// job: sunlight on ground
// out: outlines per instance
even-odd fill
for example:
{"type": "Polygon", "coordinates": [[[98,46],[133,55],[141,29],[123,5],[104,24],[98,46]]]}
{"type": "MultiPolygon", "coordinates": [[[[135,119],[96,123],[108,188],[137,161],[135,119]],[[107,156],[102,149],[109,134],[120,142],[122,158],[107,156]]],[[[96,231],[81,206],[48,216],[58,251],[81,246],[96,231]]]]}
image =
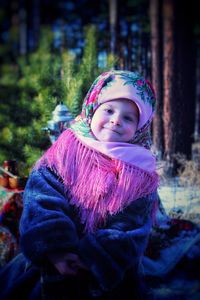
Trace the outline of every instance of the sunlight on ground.
{"type": "Polygon", "coordinates": [[[158,188],[158,192],[164,207],[167,213],[174,217],[185,218],[195,222],[200,223],[200,187],[198,186],[188,187],[184,187],[176,186],[176,184],[169,186],[162,185],[158,188]]]}

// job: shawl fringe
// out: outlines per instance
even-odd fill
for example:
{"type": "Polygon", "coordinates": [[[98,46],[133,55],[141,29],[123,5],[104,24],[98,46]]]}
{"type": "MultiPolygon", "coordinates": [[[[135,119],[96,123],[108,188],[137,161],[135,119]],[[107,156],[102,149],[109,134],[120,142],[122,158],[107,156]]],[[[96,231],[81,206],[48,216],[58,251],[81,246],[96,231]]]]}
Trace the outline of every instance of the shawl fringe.
{"type": "Polygon", "coordinates": [[[158,185],[158,175],[154,172],[149,172],[126,162],[111,158],[84,144],[77,138],[70,128],[61,134],[58,139],[47,151],[36,164],[35,169],[43,165],[48,167],[54,171],[62,180],[66,190],[70,195],[70,203],[79,209],[81,221],[85,226],[85,232],[93,232],[97,226],[102,225],[105,221],[107,216],[115,214],[119,212],[133,201],[137,199],[145,196],[155,191],[158,185]]]}

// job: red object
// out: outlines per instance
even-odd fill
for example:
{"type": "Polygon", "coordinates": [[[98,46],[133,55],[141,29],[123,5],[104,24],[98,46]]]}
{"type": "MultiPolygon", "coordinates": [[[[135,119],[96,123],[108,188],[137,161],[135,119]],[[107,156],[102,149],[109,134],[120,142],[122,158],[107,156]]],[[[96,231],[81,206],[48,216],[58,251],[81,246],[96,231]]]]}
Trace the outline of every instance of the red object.
{"type": "MultiPolygon", "coordinates": [[[[18,175],[17,166],[17,161],[15,160],[6,160],[5,162],[4,160],[3,167],[5,170],[10,172],[14,175],[18,175]]],[[[5,173],[4,172],[4,177],[9,177],[9,175],[5,173]]]]}

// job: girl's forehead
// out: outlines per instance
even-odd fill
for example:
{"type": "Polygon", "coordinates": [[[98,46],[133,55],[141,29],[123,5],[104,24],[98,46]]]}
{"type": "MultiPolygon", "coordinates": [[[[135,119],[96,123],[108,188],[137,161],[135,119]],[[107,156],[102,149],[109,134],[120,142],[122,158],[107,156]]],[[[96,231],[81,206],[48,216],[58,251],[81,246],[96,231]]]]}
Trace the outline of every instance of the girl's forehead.
{"type": "Polygon", "coordinates": [[[101,104],[99,107],[106,106],[112,107],[114,108],[116,107],[122,110],[126,110],[124,109],[130,110],[130,112],[135,111],[139,114],[139,109],[137,105],[134,101],[129,99],[119,98],[120,99],[116,99],[110,100],[106,102],[101,104]]]}
{"type": "Polygon", "coordinates": [[[135,102],[133,100],[126,98],[115,98],[117,99],[112,99],[105,102],[103,103],[112,104],[110,105],[117,103],[121,103],[119,104],[126,106],[124,105],[128,105],[132,103],[135,105],[135,102]]]}

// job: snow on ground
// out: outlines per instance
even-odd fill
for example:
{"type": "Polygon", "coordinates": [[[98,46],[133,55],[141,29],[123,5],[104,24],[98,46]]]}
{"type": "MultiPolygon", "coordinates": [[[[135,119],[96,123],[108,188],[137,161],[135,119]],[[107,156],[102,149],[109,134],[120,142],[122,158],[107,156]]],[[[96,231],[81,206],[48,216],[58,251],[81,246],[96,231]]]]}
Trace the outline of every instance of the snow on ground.
{"type": "Polygon", "coordinates": [[[167,213],[172,216],[177,217],[188,219],[195,222],[200,223],[200,186],[184,187],[178,186],[178,185],[175,181],[169,185],[161,185],[158,189],[158,193],[162,202],[163,205],[167,213]]]}

